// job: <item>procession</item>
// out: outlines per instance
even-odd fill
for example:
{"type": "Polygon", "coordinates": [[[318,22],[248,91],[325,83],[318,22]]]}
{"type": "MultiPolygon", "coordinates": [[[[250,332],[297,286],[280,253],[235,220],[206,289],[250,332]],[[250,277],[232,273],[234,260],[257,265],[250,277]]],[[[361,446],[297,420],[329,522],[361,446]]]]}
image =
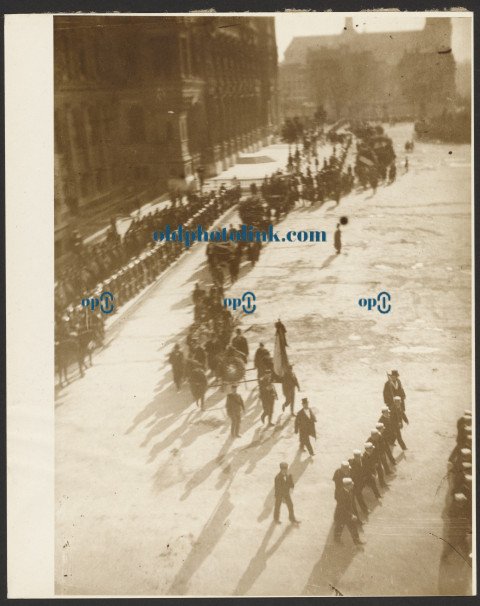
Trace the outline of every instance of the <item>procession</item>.
{"type": "MultiPolygon", "coordinates": [[[[118,196],[115,181],[137,190],[145,205],[106,205],[94,234],[87,219],[98,211],[93,204],[74,214],[55,263],[55,382],[56,588],[61,595],[170,596],[285,596],[466,595],[473,591],[475,532],[473,520],[474,424],[469,313],[471,268],[470,243],[469,142],[442,132],[437,140],[426,139],[421,114],[438,115],[434,94],[418,102],[415,86],[387,102],[389,80],[374,79],[354,87],[355,45],[367,56],[370,32],[355,33],[351,17],[341,18],[341,33],[331,33],[333,47],[290,35],[279,64],[275,43],[276,18],[247,17],[228,33],[229,20],[214,30],[207,16],[138,21],[122,16],[115,29],[107,23],[98,54],[108,58],[120,40],[136,33],[146,70],[161,70],[148,44],[166,44],[178,62],[176,71],[162,73],[168,85],[147,95],[132,76],[130,96],[140,95],[127,112],[115,152],[121,172],[111,172],[111,198],[118,196]],[[325,240],[234,238],[244,228],[256,233],[325,230],[325,240]],[[226,238],[163,239],[166,229],[225,232],[226,238]],[[110,310],[95,304],[106,293],[113,298],[110,310]],[[312,90],[310,102],[303,99],[302,77],[312,90]],[[218,95],[228,77],[240,84],[218,95]],[[186,47],[195,40],[204,62],[186,47]],[[165,158],[165,165],[151,170],[153,158],[165,158]],[[352,82],[342,88],[342,69],[352,82]]],[[[445,32],[447,18],[427,17],[410,33],[428,57],[445,32]]],[[[76,113],[70,121],[67,79],[56,84],[66,130],[73,124],[72,148],[78,143],[76,113]]],[[[58,25],[59,48],[87,35],[73,16],[58,25]]],[[[88,150],[107,145],[103,130],[95,144],[87,127],[88,150]]],[[[115,66],[118,91],[126,84],[121,61],[115,66]]],[[[410,57],[398,49],[398,71],[410,57]]],[[[64,165],[67,181],[77,158],[64,165]]]]}

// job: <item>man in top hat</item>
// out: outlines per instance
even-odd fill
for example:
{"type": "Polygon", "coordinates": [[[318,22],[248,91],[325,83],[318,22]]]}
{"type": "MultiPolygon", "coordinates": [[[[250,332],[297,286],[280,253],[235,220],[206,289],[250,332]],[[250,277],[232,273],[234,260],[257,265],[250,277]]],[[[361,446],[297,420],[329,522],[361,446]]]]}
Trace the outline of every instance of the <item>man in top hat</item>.
{"type": "Polygon", "coordinates": [[[297,415],[295,421],[295,433],[299,434],[300,450],[304,450],[306,446],[310,456],[315,456],[310,441],[310,436],[316,438],[316,428],[315,430],[316,417],[309,407],[308,398],[304,397],[302,400],[302,408],[297,415]]]}
{"type": "Polygon", "coordinates": [[[341,543],[341,536],[344,526],[346,525],[350,533],[355,544],[358,545],[364,544],[364,541],[360,540],[357,527],[358,519],[356,512],[356,508],[353,496],[353,480],[346,476],[342,481],[342,487],[338,495],[337,504],[334,515],[334,538],[336,543],[341,543]]]}
{"type": "Polygon", "coordinates": [[[366,442],[364,445],[364,452],[362,458],[362,467],[364,476],[364,482],[366,486],[370,487],[373,492],[375,497],[379,500],[382,500],[375,480],[377,471],[377,462],[374,455],[374,445],[370,442],[366,442]]]}
{"type": "Polygon", "coordinates": [[[288,473],[288,465],[285,461],[280,464],[280,471],[275,478],[274,483],[275,506],[274,507],[274,520],[277,524],[281,523],[279,518],[280,514],[280,507],[283,501],[286,504],[288,509],[290,523],[297,524],[300,522],[295,518],[293,504],[291,499],[290,492],[294,487],[292,475],[288,473]]]}
{"type": "Polygon", "coordinates": [[[292,416],[296,416],[294,412],[295,392],[295,387],[300,391],[300,387],[296,376],[293,370],[293,365],[289,364],[287,370],[282,378],[282,387],[285,398],[285,402],[282,406],[282,411],[284,411],[286,407],[290,406],[292,416]]]}
{"type": "Polygon", "coordinates": [[[391,410],[394,406],[394,398],[396,397],[400,398],[401,405],[400,416],[408,425],[409,421],[405,413],[405,402],[406,396],[400,380],[398,370],[392,370],[391,373],[387,373],[388,379],[385,383],[383,393],[384,401],[391,410]]]}
{"type": "Polygon", "coordinates": [[[241,437],[239,432],[240,432],[241,415],[245,410],[243,399],[237,392],[238,385],[234,384],[232,386],[232,392],[227,395],[226,406],[227,413],[231,420],[231,435],[233,438],[237,437],[241,437]]]}

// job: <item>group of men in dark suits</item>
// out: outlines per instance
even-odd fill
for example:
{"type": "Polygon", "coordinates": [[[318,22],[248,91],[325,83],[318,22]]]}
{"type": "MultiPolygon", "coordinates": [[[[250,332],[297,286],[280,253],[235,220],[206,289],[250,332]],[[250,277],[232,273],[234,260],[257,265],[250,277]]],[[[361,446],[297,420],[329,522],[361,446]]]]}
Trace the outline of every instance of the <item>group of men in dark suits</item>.
{"type": "Polygon", "coordinates": [[[360,545],[364,543],[360,538],[358,530],[364,525],[358,513],[357,504],[366,518],[370,512],[364,499],[363,492],[365,487],[369,487],[377,500],[381,502],[381,494],[378,487],[387,489],[386,475],[392,475],[396,462],[391,450],[397,441],[402,450],[407,449],[401,435],[401,428],[404,422],[409,423],[405,410],[405,402],[406,396],[400,381],[398,371],[392,370],[384,387],[383,393],[385,406],[377,423],[364,445],[364,451],[354,450],[353,457],[342,462],[340,467],[334,473],[332,479],[335,485],[335,493],[336,507],[334,515],[334,538],[337,543],[341,543],[341,537],[343,529],[346,525],[355,544],[360,545]]]}
{"type": "Polygon", "coordinates": [[[448,543],[445,547],[442,556],[442,560],[447,560],[452,552],[448,545],[453,545],[455,549],[471,557],[471,543],[468,538],[472,535],[472,417],[471,410],[465,410],[463,414],[457,421],[457,429],[456,444],[448,460],[448,470],[449,488],[447,508],[447,512],[450,522],[448,530],[448,543]]]}

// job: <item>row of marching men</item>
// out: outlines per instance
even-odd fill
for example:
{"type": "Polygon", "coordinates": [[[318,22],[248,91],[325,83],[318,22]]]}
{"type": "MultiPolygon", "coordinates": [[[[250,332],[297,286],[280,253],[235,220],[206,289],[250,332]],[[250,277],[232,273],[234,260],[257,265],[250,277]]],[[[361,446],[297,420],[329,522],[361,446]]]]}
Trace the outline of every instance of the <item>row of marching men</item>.
{"type": "Polygon", "coordinates": [[[364,499],[363,491],[367,488],[371,490],[375,498],[381,503],[382,496],[379,489],[388,489],[386,477],[393,475],[396,462],[392,452],[394,446],[397,441],[402,450],[407,450],[401,434],[404,420],[408,424],[408,420],[405,410],[405,393],[400,381],[398,371],[394,370],[387,374],[388,380],[384,387],[384,400],[385,404],[377,423],[365,443],[363,451],[359,450],[353,450],[351,458],[342,462],[340,467],[335,471],[332,479],[335,485],[335,493],[336,507],[334,515],[334,538],[337,543],[341,543],[341,535],[346,525],[356,545],[361,545],[365,542],[359,537],[359,531],[362,527],[370,512],[364,499]],[[364,520],[360,517],[358,507],[362,512],[364,520]]]}
{"type": "MultiPolygon", "coordinates": [[[[448,460],[448,469],[449,491],[447,497],[447,514],[449,522],[449,543],[458,550],[471,558],[472,514],[472,417],[471,410],[465,410],[463,414],[457,421],[457,429],[456,444],[448,460]]],[[[452,551],[447,544],[441,558],[445,560],[450,556],[452,551]]]]}

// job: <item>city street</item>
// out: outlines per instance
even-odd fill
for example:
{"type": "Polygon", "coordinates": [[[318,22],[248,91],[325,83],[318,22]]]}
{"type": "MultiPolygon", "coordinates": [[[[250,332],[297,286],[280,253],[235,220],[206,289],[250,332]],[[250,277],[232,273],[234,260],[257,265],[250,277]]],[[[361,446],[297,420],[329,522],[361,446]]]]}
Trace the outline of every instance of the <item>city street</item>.
{"type": "MultiPolygon", "coordinates": [[[[264,248],[254,270],[243,260],[239,280],[225,294],[239,297],[247,290],[256,294],[256,312],[240,318],[250,349],[249,369],[260,340],[273,353],[276,320],[280,318],[287,328],[288,353],[302,388],[318,415],[315,458],[299,452],[290,412],[282,412],[281,386],[275,407],[274,428],[264,429],[260,421],[261,407],[255,380],[238,388],[246,403],[240,438],[232,442],[225,410],[225,394],[216,387],[208,390],[204,413],[196,407],[187,384],[176,391],[167,357],[176,341],[184,345],[185,331],[193,320],[192,293],[195,282],[209,285],[204,243],[193,246],[126,316],[110,344],[96,356],[85,376],[60,392],[56,402],[56,594],[91,595],[287,596],[306,595],[463,595],[471,593],[471,564],[450,548],[448,560],[440,561],[445,544],[444,510],[447,491],[447,460],[455,442],[457,418],[471,405],[471,267],[470,146],[416,143],[405,175],[403,143],[412,136],[412,125],[401,124],[386,130],[396,144],[398,175],[395,184],[349,195],[339,203],[299,207],[275,228],[281,230],[326,230],[325,243],[273,243],[264,248]],[[341,546],[333,543],[334,470],[357,449],[361,449],[381,413],[383,386],[389,370],[398,369],[407,395],[406,406],[410,424],[402,431],[408,449],[403,455],[396,446],[397,468],[380,506],[364,491],[372,511],[363,531],[364,548],[355,547],[346,528],[341,546]],[[289,525],[286,507],[282,505],[280,526],[272,524],[274,477],[282,460],[289,463],[295,486],[292,496],[300,527],[289,525]],[[392,309],[387,315],[358,306],[360,297],[375,297],[381,290],[390,293],[392,309]],[[333,233],[342,214],[350,219],[342,231],[342,254],[335,255],[333,233]]],[[[225,227],[239,218],[227,214],[225,227]]]]}

